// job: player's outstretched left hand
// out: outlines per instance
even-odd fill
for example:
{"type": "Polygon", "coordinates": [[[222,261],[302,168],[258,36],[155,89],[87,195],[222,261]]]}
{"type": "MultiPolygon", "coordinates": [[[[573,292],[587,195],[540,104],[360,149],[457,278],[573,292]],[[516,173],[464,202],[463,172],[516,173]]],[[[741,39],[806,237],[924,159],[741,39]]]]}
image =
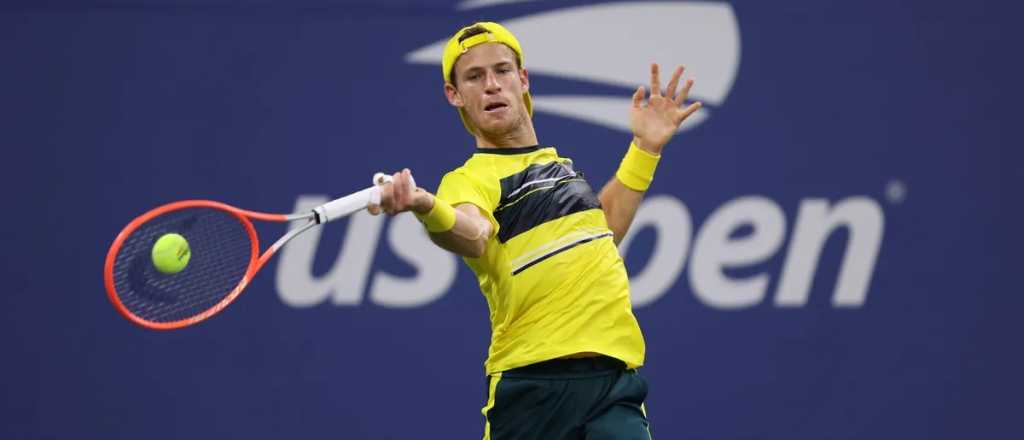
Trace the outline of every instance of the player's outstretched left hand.
{"type": "Polygon", "coordinates": [[[684,70],[683,66],[677,67],[663,96],[660,86],[659,67],[656,63],[651,65],[651,90],[650,95],[645,106],[644,101],[646,93],[645,88],[641,85],[634,94],[630,114],[631,128],[635,138],[634,140],[639,148],[659,155],[663,148],[677,131],[682,122],[702,106],[701,102],[695,102],[683,108],[683,105],[694,82],[692,79],[687,79],[677,94],[677,89],[684,70]]]}

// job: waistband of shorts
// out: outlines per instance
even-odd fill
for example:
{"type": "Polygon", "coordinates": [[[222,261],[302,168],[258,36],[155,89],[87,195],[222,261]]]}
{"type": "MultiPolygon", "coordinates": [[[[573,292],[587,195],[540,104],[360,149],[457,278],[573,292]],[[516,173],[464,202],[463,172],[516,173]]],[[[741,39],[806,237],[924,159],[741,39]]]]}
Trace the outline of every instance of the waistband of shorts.
{"type": "Polygon", "coordinates": [[[502,377],[519,376],[557,375],[576,374],[605,373],[626,370],[626,364],[621,360],[607,356],[602,355],[590,357],[548,360],[504,371],[502,377]]]}

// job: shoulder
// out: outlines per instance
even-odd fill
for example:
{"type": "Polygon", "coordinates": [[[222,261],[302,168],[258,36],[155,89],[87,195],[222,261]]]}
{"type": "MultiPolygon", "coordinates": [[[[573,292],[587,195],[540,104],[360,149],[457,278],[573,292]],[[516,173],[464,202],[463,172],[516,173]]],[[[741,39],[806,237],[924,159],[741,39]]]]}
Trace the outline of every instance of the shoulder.
{"type": "Polygon", "coordinates": [[[494,179],[495,165],[486,155],[475,154],[470,157],[460,166],[446,173],[442,178],[442,184],[446,181],[464,183],[471,181],[479,185],[485,184],[489,181],[494,179]]]}
{"type": "Polygon", "coordinates": [[[492,182],[493,178],[488,175],[488,168],[481,163],[470,158],[466,163],[459,167],[444,174],[437,188],[437,193],[455,193],[475,190],[480,191],[493,184],[492,182]]]}
{"type": "Polygon", "coordinates": [[[441,185],[457,183],[462,184],[469,182],[483,180],[481,170],[477,167],[472,167],[463,165],[444,174],[441,180],[441,185]]]}

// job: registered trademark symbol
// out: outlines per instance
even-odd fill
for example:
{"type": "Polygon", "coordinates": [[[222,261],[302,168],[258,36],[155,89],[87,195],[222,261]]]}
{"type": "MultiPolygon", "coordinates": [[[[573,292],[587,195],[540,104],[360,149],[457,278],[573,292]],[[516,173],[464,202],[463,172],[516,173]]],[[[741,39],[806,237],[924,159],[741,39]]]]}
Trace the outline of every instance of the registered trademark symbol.
{"type": "Polygon", "coordinates": [[[890,203],[897,204],[901,204],[906,199],[907,193],[907,187],[902,181],[894,179],[888,182],[885,189],[886,198],[888,199],[890,203]]]}

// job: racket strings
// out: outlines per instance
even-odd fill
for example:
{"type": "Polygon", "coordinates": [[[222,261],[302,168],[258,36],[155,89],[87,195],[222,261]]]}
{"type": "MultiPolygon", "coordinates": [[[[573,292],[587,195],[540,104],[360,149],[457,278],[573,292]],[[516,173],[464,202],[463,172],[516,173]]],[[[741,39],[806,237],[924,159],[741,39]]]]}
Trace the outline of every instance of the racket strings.
{"type": "Polygon", "coordinates": [[[196,316],[215,306],[234,290],[242,280],[252,258],[252,243],[245,227],[238,218],[225,211],[211,208],[187,208],[156,216],[140,226],[126,238],[117,254],[113,267],[114,286],[118,297],[129,312],[147,321],[161,323],[178,321],[196,316]],[[165,274],[158,271],[152,263],[151,250],[157,239],[168,233],[176,233],[185,237],[191,249],[191,257],[185,269],[175,274],[165,274]]]}

